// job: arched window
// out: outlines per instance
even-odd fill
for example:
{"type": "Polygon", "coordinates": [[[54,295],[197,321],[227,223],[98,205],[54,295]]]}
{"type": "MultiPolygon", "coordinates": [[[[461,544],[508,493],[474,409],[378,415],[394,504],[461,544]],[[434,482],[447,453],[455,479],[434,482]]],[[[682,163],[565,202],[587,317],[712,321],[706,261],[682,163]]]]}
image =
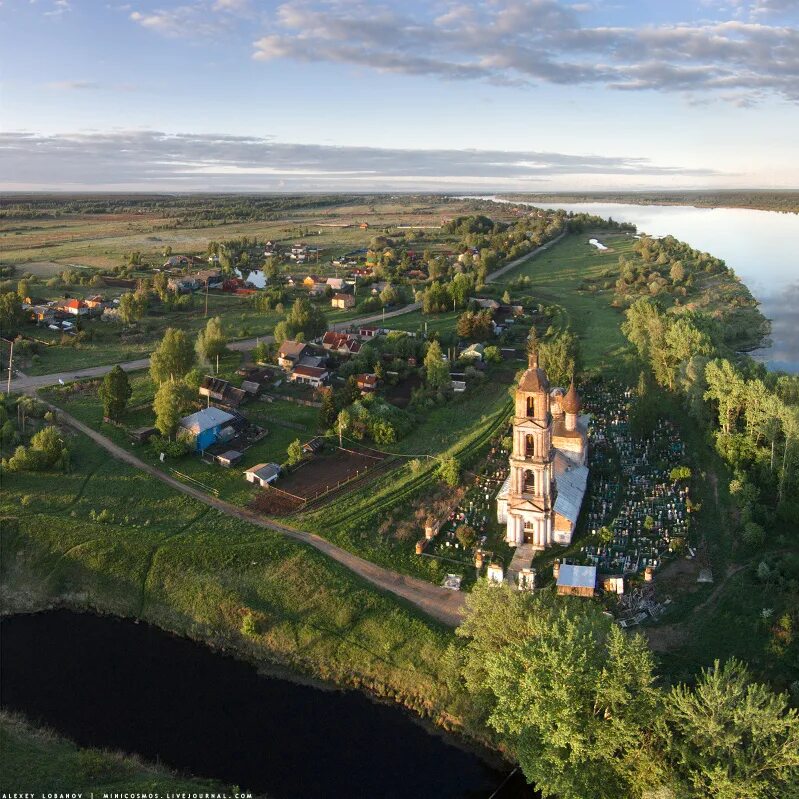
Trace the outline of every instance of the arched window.
{"type": "Polygon", "coordinates": [[[527,396],[527,417],[535,417],[535,401],[533,396],[527,396]]]}
{"type": "Polygon", "coordinates": [[[535,440],[533,435],[529,434],[525,436],[525,457],[533,457],[535,453],[535,440]]]}
{"type": "Polygon", "coordinates": [[[524,473],[524,482],[523,491],[527,493],[535,493],[535,479],[533,471],[528,469],[524,473]]]}

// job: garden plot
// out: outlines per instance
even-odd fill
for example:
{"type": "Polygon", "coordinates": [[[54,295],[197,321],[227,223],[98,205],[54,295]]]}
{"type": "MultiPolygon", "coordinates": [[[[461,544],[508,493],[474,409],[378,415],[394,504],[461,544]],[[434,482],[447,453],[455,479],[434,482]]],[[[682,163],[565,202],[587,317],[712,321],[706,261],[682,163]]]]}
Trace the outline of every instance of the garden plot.
{"type": "Polygon", "coordinates": [[[307,504],[332,496],[351,484],[384,469],[387,457],[384,453],[373,450],[336,447],[306,461],[285,477],[280,479],[276,486],[263,489],[250,505],[256,509],[269,515],[285,515],[304,508],[307,504]]]}

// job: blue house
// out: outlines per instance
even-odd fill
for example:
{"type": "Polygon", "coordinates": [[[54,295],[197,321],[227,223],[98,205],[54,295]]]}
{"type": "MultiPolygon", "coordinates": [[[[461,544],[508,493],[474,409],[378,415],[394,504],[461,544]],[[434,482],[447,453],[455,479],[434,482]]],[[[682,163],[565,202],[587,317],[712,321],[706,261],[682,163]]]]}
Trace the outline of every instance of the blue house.
{"type": "Polygon", "coordinates": [[[214,407],[209,407],[180,419],[179,427],[190,432],[195,438],[196,450],[200,452],[217,443],[231,438],[235,434],[230,424],[237,418],[232,414],[214,407]]]}

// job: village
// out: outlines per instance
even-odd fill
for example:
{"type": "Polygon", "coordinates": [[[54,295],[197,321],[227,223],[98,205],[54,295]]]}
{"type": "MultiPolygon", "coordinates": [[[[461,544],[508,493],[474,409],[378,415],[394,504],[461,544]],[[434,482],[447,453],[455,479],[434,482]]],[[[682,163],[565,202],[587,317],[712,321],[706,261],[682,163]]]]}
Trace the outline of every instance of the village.
{"type": "MultiPolygon", "coordinates": [[[[396,283],[379,277],[393,274],[382,267],[394,257],[362,247],[325,261],[320,248],[301,243],[281,244],[270,240],[239,245],[237,263],[252,263],[260,255],[262,268],[223,268],[224,249],[213,246],[207,258],[170,254],[150,279],[157,295],[148,302],[206,307],[225,294],[269,308],[269,298],[307,302],[312,314],[341,320],[275,342],[269,334],[255,340],[250,359],[219,357],[198,377],[193,407],[179,419],[174,434],[183,446],[164,446],[147,402],[136,404],[116,426],[126,431],[128,445],[149,448],[162,467],[216,495],[233,498],[267,516],[283,518],[314,511],[402,465],[394,446],[411,432],[426,402],[456,402],[458,395],[483,388],[485,379],[509,381],[523,359],[530,324],[547,325],[547,316],[524,293],[514,302],[508,292],[499,300],[484,292],[455,299],[450,329],[427,331],[435,316],[419,313],[426,304],[441,312],[415,285],[429,285],[428,264],[415,250],[402,251],[403,275],[396,283]],[[351,318],[380,309],[366,321],[351,318]],[[439,365],[430,364],[431,344],[439,365]]],[[[658,429],[646,440],[632,439],[626,419],[632,393],[614,384],[597,399],[594,384],[582,402],[572,386],[554,387],[549,398],[555,423],[549,434],[555,456],[538,479],[528,468],[518,479],[511,475],[514,457],[528,460],[534,443],[518,444],[515,426],[497,432],[472,478],[466,475],[466,493],[444,518],[429,518],[414,548],[417,556],[438,560],[447,571],[442,584],[456,591],[482,576],[529,591],[554,580],[559,593],[589,595],[600,589],[616,595],[651,578],[662,562],[685,548],[689,523],[687,485],[669,475],[685,455],[673,429],[658,429]],[[509,533],[508,496],[512,482],[522,505],[546,521],[529,519],[509,533]],[[553,543],[566,550],[547,570],[553,543]]],[[[22,306],[37,327],[74,337],[91,325],[122,322],[128,297],[142,294],[142,280],[105,278],[109,287],[123,290],[48,301],[26,294],[22,306]]],[[[479,250],[466,248],[461,254],[443,253],[456,277],[480,257],[479,250]]],[[[529,412],[516,408],[517,421],[529,412]]],[[[61,390],[81,391],[81,383],[61,390]]]]}

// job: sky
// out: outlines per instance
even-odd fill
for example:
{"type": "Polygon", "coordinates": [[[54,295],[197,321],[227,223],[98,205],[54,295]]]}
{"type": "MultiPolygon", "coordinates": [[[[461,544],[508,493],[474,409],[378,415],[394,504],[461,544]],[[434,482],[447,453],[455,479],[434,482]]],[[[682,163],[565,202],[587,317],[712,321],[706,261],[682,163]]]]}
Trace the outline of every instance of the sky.
{"type": "Polygon", "coordinates": [[[281,3],[252,0],[0,0],[0,189],[64,191],[572,191],[646,189],[799,188],[799,0],[498,0],[452,1],[290,0],[281,3]]]}

